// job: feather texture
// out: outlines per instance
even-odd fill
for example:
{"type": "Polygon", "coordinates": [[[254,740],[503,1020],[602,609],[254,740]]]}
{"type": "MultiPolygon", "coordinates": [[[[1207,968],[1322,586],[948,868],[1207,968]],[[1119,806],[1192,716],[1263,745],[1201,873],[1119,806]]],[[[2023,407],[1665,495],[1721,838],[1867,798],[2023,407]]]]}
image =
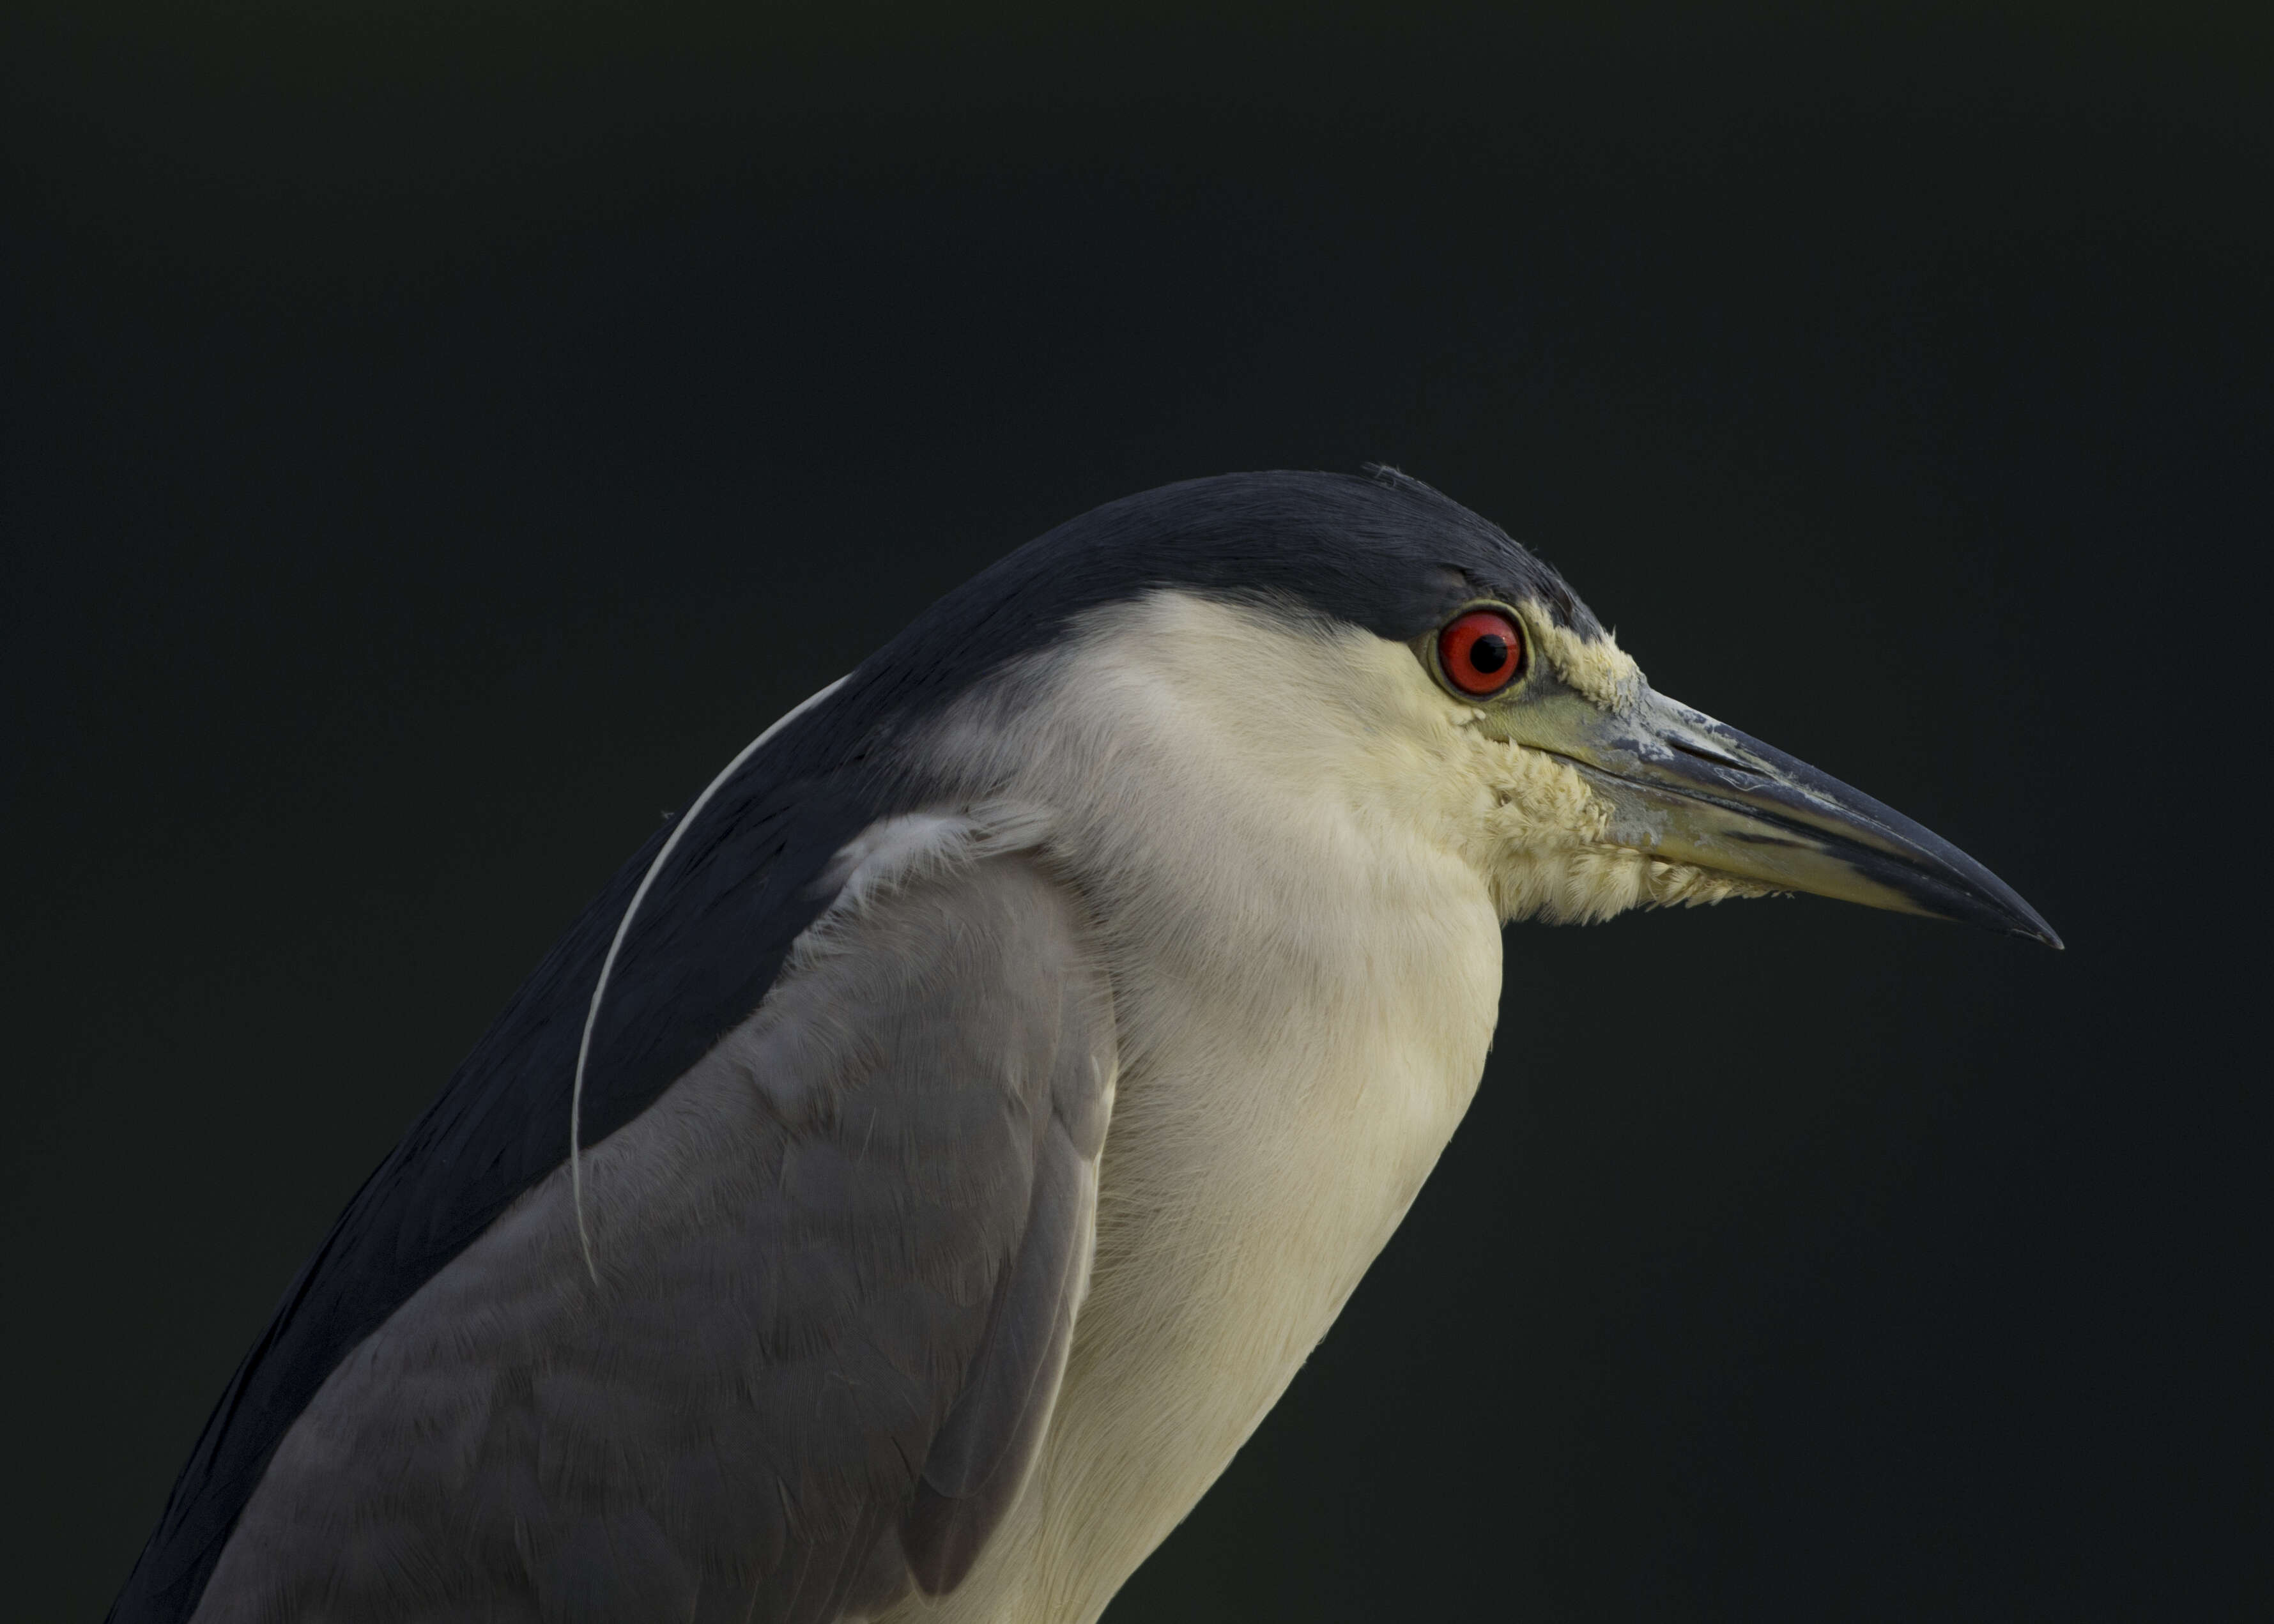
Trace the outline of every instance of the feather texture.
{"type": "Polygon", "coordinates": [[[565,1169],[536,1185],[336,1368],[287,1434],[222,1555],[194,1618],[203,1624],[478,1618],[727,1620],[800,1624],[866,1615],[910,1590],[953,1585],[1022,1484],[1057,1393],[1072,1325],[1088,1277],[1099,1155],[1115,1071],[1111,1004],[1078,908],[1028,853],[936,858],[867,884],[797,972],[635,1123],[586,1154],[597,1287],[582,1267],[565,1169]]]}

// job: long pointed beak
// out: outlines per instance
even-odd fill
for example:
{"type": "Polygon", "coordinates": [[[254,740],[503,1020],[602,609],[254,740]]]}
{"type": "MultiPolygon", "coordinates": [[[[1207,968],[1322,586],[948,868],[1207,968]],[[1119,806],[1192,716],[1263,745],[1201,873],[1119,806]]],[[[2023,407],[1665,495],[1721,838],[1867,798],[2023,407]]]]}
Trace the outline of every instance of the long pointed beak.
{"type": "Polygon", "coordinates": [[[1514,737],[1568,758],[1615,808],[1610,835],[1621,844],[1772,886],[2009,931],[2061,949],[2059,935],[2028,903],[1984,866],[1909,818],[1771,746],[1645,688],[1621,712],[1607,711],[1574,695],[1558,695],[1510,719],[1514,737]]]}

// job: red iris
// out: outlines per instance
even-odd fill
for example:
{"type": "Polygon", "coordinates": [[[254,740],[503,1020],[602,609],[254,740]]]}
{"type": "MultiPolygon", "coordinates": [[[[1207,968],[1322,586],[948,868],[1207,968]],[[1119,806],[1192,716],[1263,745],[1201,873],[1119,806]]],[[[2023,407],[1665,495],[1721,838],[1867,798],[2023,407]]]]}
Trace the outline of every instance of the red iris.
{"type": "Polygon", "coordinates": [[[1504,688],[1519,674],[1525,659],[1521,630],[1507,614],[1495,611],[1480,609],[1463,613],[1445,627],[1439,635],[1438,649],[1441,667],[1448,680],[1461,693],[1477,696],[1489,695],[1504,688]]]}

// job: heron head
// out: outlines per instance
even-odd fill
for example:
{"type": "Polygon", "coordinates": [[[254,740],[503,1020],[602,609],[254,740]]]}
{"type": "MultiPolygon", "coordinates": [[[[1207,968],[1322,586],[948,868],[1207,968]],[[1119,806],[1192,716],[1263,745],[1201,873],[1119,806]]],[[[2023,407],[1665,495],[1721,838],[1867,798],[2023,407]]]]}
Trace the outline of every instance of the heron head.
{"type": "Polygon", "coordinates": [[[1369,477],[1278,472],[1193,480],[1106,505],[1037,539],[938,604],[865,669],[871,690],[889,696],[910,673],[952,690],[941,673],[1013,673],[969,680],[973,702],[932,750],[959,783],[998,788],[1029,770],[1057,777],[1048,804],[1095,807],[1106,845],[1118,849],[1164,788],[1193,828],[1210,827],[1254,807],[1363,802],[1359,819],[1456,848],[1483,879],[1502,917],[1584,921],[1639,907],[1797,891],[1988,926],[2059,945],[2045,921],[1991,872],[1915,822],[1789,756],[1659,694],[1560,575],[1498,528],[1419,481],[1379,468],[1369,477]]]}

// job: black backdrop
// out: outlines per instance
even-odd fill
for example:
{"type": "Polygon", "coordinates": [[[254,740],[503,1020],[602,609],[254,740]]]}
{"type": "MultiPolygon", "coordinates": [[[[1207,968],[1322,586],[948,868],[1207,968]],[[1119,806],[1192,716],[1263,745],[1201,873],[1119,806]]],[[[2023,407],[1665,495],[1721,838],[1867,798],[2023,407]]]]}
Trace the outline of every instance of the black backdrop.
{"type": "Polygon", "coordinates": [[[2266,1067],[2239,1048],[2263,861],[2255,650],[2274,431],[2274,137],[2263,21],[2079,10],[1777,13],[1088,11],[1080,24],[988,9],[723,19],[672,7],[143,8],[15,6],[7,23],[5,1223],[9,1612],[92,1619],[123,1578],[210,1402],[320,1229],[602,877],[745,739],[978,565],[1073,511],[1166,480],[1233,468],[1398,462],[1504,523],[1561,566],[1663,688],[1882,795],[1992,864],[2067,934],[2068,952],[1805,899],[1510,934],[1502,1036],[1472,1114],[1404,1228],[1275,1415],[1110,1614],[1140,1620],[2202,1618],[2270,1606],[2266,1067]]]}

